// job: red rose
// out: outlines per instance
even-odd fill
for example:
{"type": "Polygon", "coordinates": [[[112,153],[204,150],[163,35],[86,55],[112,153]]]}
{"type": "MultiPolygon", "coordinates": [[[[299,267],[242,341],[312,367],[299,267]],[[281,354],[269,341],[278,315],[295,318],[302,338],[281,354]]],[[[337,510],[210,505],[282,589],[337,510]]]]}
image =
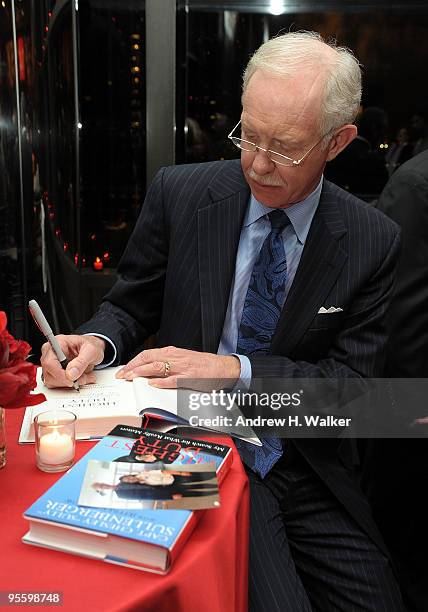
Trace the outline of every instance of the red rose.
{"type": "Polygon", "coordinates": [[[42,394],[30,395],[30,391],[34,389],[36,385],[36,368],[32,363],[25,361],[31,349],[27,342],[19,340],[15,340],[9,333],[6,328],[7,320],[5,313],[0,310],[0,407],[7,408],[15,408],[37,404],[45,400],[45,396],[42,394]]]}
{"type": "Polygon", "coordinates": [[[0,368],[7,367],[9,359],[9,343],[6,336],[6,327],[7,321],[5,313],[2,311],[0,311],[0,368]]]}
{"type": "Polygon", "coordinates": [[[0,334],[6,329],[7,321],[7,319],[6,314],[2,311],[0,311],[0,334]]]}
{"type": "Polygon", "coordinates": [[[7,319],[4,312],[0,311],[0,368],[9,367],[17,363],[26,359],[31,349],[30,345],[26,342],[21,340],[17,340],[6,330],[7,319]]]}

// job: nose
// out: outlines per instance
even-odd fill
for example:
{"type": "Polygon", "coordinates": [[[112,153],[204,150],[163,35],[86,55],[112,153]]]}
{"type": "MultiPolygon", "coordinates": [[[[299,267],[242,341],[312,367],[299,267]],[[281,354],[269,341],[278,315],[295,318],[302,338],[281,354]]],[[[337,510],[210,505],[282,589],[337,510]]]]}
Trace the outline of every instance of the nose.
{"type": "Polygon", "coordinates": [[[256,149],[258,150],[254,153],[254,157],[252,165],[254,172],[260,175],[271,174],[275,169],[275,165],[264,150],[256,149]]]}

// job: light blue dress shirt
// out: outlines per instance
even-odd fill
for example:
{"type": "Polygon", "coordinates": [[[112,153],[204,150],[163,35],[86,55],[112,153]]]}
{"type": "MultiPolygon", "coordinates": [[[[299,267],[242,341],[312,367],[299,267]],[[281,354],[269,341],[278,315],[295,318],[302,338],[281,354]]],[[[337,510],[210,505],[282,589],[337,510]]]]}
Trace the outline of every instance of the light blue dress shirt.
{"type": "MultiPolygon", "coordinates": [[[[234,279],[232,283],[226,315],[219,347],[217,353],[223,355],[235,355],[239,358],[241,365],[241,375],[236,387],[248,387],[251,381],[252,374],[250,360],[245,356],[236,354],[238,334],[245,299],[253,268],[264,241],[271,230],[271,224],[266,215],[274,209],[261,204],[251,195],[241,232],[237,255],[234,279]]],[[[287,263],[287,277],[285,291],[286,298],[293,282],[313,217],[318,206],[323,182],[323,176],[314,191],[303,200],[284,210],[291,222],[283,231],[282,235],[287,263]]],[[[100,369],[112,364],[116,360],[117,351],[113,342],[106,336],[94,333],[85,335],[95,335],[101,337],[112,346],[114,353],[109,362],[101,364],[94,369],[100,369]]]]}
{"type": "MultiPolygon", "coordinates": [[[[273,209],[260,203],[251,195],[249,205],[246,212],[241,232],[236,261],[235,273],[231,288],[226,316],[218,350],[218,354],[225,355],[235,355],[240,359],[241,367],[241,375],[237,387],[241,386],[248,387],[252,376],[251,365],[248,357],[236,353],[238,335],[245,299],[253,268],[264,241],[271,230],[271,224],[267,216],[273,209]]],[[[297,270],[313,217],[318,206],[322,188],[323,176],[315,190],[303,200],[285,209],[291,223],[283,230],[282,234],[287,264],[287,277],[285,289],[285,298],[287,298],[297,270]]]]}

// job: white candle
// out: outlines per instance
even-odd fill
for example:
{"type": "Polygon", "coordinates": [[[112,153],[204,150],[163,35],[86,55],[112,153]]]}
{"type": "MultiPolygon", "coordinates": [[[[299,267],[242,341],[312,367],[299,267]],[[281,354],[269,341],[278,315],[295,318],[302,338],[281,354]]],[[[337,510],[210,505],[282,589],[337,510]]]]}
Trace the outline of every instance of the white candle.
{"type": "Polygon", "coordinates": [[[46,464],[61,464],[73,459],[74,455],[74,446],[72,438],[68,433],[60,433],[54,426],[51,432],[44,435],[40,438],[39,445],[39,457],[42,462],[46,464]]]}

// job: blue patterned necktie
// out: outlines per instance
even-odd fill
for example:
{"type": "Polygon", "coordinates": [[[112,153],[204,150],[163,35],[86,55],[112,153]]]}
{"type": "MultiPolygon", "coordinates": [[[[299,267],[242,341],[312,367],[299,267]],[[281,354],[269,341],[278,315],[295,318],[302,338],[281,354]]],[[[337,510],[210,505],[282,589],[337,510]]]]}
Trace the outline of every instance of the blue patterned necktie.
{"type": "MultiPolygon", "coordinates": [[[[244,304],[241,322],[238,332],[237,354],[250,355],[256,352],[268,354],[270,350],[271,341],[276,329],[285,298],[285,284],[287,276],[287,266],[285,252],[281,234],[286,225],[290,223],[288,216],[282,210],[274,210],[268,214],[271,225],[271,230],[264,242],[253,268],[244,304]]],[[[268,473],[283,454],[281,439],[274,437],[261,438],[263,445],[259,447],[241,440],[234,440],[243,461],[263,478],[268,473]]]]}

